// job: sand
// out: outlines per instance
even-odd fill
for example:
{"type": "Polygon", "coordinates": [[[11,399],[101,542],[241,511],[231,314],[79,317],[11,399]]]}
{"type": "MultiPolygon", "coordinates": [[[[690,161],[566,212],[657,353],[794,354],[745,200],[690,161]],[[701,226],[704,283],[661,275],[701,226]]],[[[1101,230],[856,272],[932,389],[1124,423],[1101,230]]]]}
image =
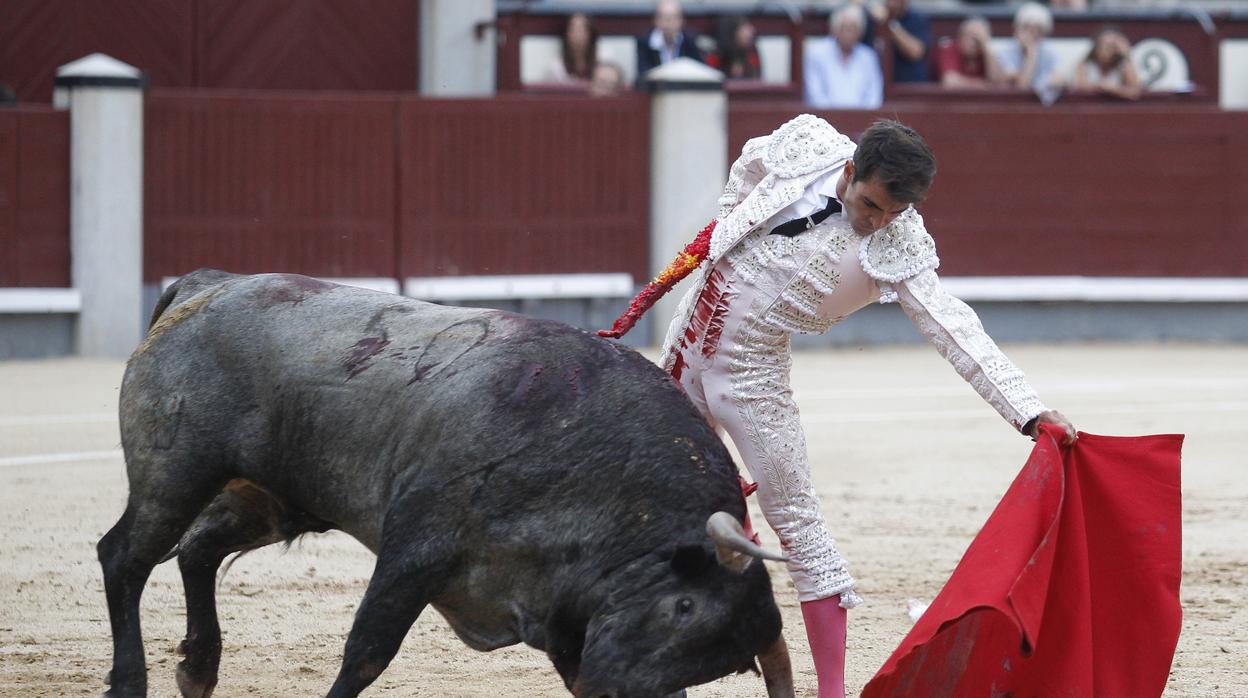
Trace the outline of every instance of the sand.
{"type": "MultiPolygon", "coordinates": [[[[932,599],[1030,451],[1030,441],[1014,433],[927,347],[800,352],[793,374],[824,510],[868,602],[851,614],[849,684],[855,694],[889,655],[909,627],[906,599],[932,599]]],[[[0,363],[0,696],[98,696],[110,663],[111,643],[95,543],[121,513],[127,493],[115,414],[123,362],[72,360],[0,363]]],[[[1240,443],[1248,430],[1248,347],[1219,345],[1007,346],[1049,404],[1062,410],[1086,431],[1104,434],[1185,433],[1183,628],[1166,696],[1248,695],[1248,607],[1242,594],[1248,579],[1248,464],[1240,443]]],[[[220,585],[219,602],[225,645],[217,696],[323,696],[336,674],[343,643],[373,565],[373,555],[345,534],[308,536],[288,551],[268,548],[240,559],[220,585]]],[[[398,657],[365,695],[444,696],[567,696],[544,654],[523,646],[481,654],[462,645],[436,613],[428,610],[410,632],[398,657]]],[[[155,569],[142,602],[151,696],[176,696],[173,678],[184,621],[182,590],[173,562],[155,569]]],[[[794,592],[782,568],[772,570],[801,695],[814,695],[815,684],[794,592]]],[[[693,697],[764,695],[761,679],[747,674],[689,690],[693,697]]]]}

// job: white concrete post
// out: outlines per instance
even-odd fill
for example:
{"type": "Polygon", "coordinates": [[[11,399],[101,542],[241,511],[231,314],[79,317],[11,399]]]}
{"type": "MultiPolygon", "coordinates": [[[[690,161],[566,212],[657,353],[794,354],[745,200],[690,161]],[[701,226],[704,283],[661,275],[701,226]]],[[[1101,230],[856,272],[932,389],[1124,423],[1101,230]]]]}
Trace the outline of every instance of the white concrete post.
{"type": "MultiPolygon", "coordinates": [[[[680,58],[648,71],[644,82],[654,93],[651,109],[651,164],[650,264],[652,275],[658,275],[675,256],[714,217],[727,173],[727,150],[728,144],[727,101],[723,86],[723,74],[689,58],[680,58]]],[[[653,344],[661,343],[680,299],[692,283],[693,274],[679,284],[650,310],[653,344]]]]}
{"type": "Polygon", "coordinates": [[[82,297],[75,335],[75,349],[80,356],[124,358],[139,344],[144,328],[142,309],[143,174],[143,107],[146,78],[142,71],[98,52],[63,66],[56,72],[55,87],[70,108],[70,175],[71,281],[82,297]]]}
{"type": "Polygon", "coordinates": [[[420,0],[420,93],[426,96],[477,96],[494,94],[496,87],[496,32],[494,26],[496,15],[494,0],[420,0]]]}

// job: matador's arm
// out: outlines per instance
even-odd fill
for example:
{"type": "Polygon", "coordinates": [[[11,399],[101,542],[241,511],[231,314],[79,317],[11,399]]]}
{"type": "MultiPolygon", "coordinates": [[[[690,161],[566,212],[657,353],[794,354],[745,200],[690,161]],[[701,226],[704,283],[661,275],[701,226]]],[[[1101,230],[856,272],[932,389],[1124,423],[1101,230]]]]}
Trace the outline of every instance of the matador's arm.
{"type": "Polygon", "coordinates": [[[1021,371],[1009,360],[985,331],[978,317],[970,307],[943,289],[935,270],[926,270],[905,281],[894,285],[900,304],[915,326],[978,394],[1019,431],[1026,433],[1033,420],[1048,410],[1021,371]]]}

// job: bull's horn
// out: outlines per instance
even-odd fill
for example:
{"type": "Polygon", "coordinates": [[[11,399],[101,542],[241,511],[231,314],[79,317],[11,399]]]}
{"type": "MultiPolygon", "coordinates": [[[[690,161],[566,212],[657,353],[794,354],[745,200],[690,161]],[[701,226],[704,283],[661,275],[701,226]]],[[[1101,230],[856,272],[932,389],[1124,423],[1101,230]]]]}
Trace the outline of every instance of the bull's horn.
{"type": "Polygon", "coordinates": [[[758,655],[759,663],[766,686],[768,698],[795,698],[795,691],[789,655],[785,641],[781,633],[772,645],[758,655]]]}
{"type": "Polygon", "coordinates": [[[736,572],[742,572],[754,558],[783,562],[787,562],[787,557],[777,553],[771,553],[752,541],[747,537],[741,524],[729,512],[717,511],[708,518],[706,529],[708,534],[715,544],[717,557],[720,564],[736,572]]]}

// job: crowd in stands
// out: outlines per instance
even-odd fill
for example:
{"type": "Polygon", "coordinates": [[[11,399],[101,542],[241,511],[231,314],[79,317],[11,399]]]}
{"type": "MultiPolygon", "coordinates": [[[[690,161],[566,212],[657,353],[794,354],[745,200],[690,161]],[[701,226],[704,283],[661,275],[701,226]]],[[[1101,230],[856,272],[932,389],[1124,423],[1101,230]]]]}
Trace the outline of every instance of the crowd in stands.
{"type": "MultiPolygon", "coordinates": [[[[802,92],[805,102],[813,108],[872,109],[882,105],[887,71],[892,83],[934,83],[953,90],[1021,89],[1033,91],[1047,103],[1064,89],[1122,99],[1137,99],[1144,89],[1130,59],[1131,44],[1121,31],[1108,26],[1092,37],[1093,48],[1069,75],[1060,70],[1058,56],[1046,40],[1054,26],[1049,6],[1069,12],[1087,10],[1087,0],[1050,0],[1048,7],[1037,2],[1025,2],[1014,12],[1012,37],[993,40],[988,20],[975,15],[963,21],[954,36],[935,38],[927,17],[907,0],[847,0],[830,14],[827,35],[808,41],[803,52],[802,92]]],[[[763,74],[755,26],[744,16],[720,17],[713,51],[685,26],[681,6],[677,0],[658,0],[650,32],[636,38],[637,85],[641,85],[648,70],[684,56],[723,71],[727,80],[758,80],[763,74]]],[[[547,83],[578,83],[595,95],[613,95],[629,89],[622,66],[598,58],[598,34],[589,15],[579,12],[570,15],[561,42],[561,51],[544,73],[547,83]]]]}

